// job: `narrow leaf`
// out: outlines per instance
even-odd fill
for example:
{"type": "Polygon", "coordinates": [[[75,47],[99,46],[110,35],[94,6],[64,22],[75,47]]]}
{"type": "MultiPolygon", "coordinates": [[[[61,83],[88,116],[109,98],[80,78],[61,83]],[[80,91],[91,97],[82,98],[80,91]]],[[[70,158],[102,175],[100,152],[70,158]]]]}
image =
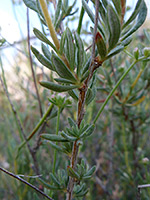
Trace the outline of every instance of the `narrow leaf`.
{"type": "Polygon", "coordinates": [[[56,53],[57,51],[56,47],[52,44],[42,32],[35,28],[34,27],[33,31],[36,37],[47,44],[51,46],[55,51],[56,53]]]}
{"type": "Polygon", "coordinates": [[[124,48],[124,46],[120,45],[110,51],[107,56],[106,59],[110,58],[115,55],[121,52],[124,48]]]}
{"type": "Polygon", "coordinates": [[[77,140],[77,138],[72,136],[67,135],[63,130],[60,134],[66,139],[69,141],[73,142],[73,141],[77,140]]]}
{"type": "Polygon", "coordinates": [[[40,84],[41,85],[44,87],[46,87],[48,89],[58,92],[63,92],[71,90],[80,87],[76,85],[62,85],[56,84],[52,82],[45,81],[41,81],[40,84]]]}
{"type": "Polygon", "coordinates": [[[51,54],[49,50],[46,45],[45,46],[42,42],[42,51],[44,55],[47,59],[51,61],[51,54]]]}
{"type": "Polygon", "coordinates": [[[44,181],[44,180],[40,178],[38,179],[44,186],[45,187],[48,189],[53,190],[64,190],[64,188],[57,187],[49,184],[44,181]]]}
{"type": "Polygon", "coordinates": [[[54,80],[57,82],[62,83],[66,83],[70,84],[74,83],[70,80],[62,78],[55,78],[54,80]]]}
{"type": "Polygon", "coordinates": [[[96,166],[94,166],[86,172],[87,173],[83,175],[85,176],[92,176],[96,169],[96,166]]]}
{"type": "Polygon", "coordinates": [[[59,188],[61,186],[60,182],[58,180],[54,175],[53,173],[50,173],[50,176],[54,184],[58,186],[59,188]]]}
{"type": "Polygon", "coordinates": [[[74,178],[79,179],[81,177],[79,175],[72,167],[68,166],[67,169],[69,175],[74,178]]]}
{"type": "Polygon", "coordinates": [[[36,4],[37,3],[33,0],[23,0],[24,4],[29,8],[37,12],[38,12],[36,4]]]}
{"type": "Polygon", "coordinates": [[[37,49],[32,46],[31,45],[31,49],[33,53],[40,63],[45,66],[49,69],[54,71],[54,69],[50,60],[49,60],[40,53],[37,49]]]}
{"type": "Polygon", "coordinates": [[[62,5],[62,0],[58,0],[58,1],[55,14],[55,20],[54,25],[56,28],[56,23],[59,17],[62,5]]]}
{"type": "Polygon", "coordinates": [[[41,134],[41,137],[44,139],[57,142],[68,142],[68,140],[67,140],[63,137],[59,135],[53,134],[41,134]]]}
{"type": "Polygon", "coordinates": [[[77,73],[79,76],[81,68],[84,62],[84,46],[82,41],[80,37],[76,32],[75,35],[74,35],[77,48],[77,73]]]}
{"type": "Polygon", "coordinates": [[[121,41],[125,39],[135,32],[144,22],[146,18],[147,14],[147,8],[145,2],[143,1],[141,5],[141,6],[137,20],[136,24],[130,29],[129,30],[121,39],[121,41]]]}
{"type": "Polygon", "coordinates": [[[136,4],[135,8],[133,12],[127,21],[123,24],[123,28],[124,28],[134,20],[139,13],[139,11],[141,8],[141,4],[143,0],[138,0],[136,4]]]}
{"type": "Polygon", "coordinates": [[[102,61],[105,57],[107,53],[106,45],[100,33],[98,32],[97,32],[95,40],[97,46],[98,52],[101,58],[102,61]]]}
{"type": "Polygon", "coordinates": [[[86,96],[86,100],[85,101],[86,105],[89,105],[95,97],[96,95],[96,89],[94,88],[90,89],[92,88],[88,88],[88,90],[86,96]]]}
{"type": "Polygon", "coordinates": [[[78,95],[75,90],[69,90],[68,93],[74,100],[78,101],[78,97],[79,99],[78,95]]]}
{"type": "Polygon", "coordinates": [[[110,30],[109,37],[109,50],[110,50],[115,47],[115,46],[117,43],[119,39],[121,30],[121,26],[120,21],[117,14],[112,6],[113,5],[108,5],[108,16],[109,32],[110,30]]]}
{"type": "Polygon", "coordinates": [[[121,1],[119,0],[112,0],[116,10],[119,16],[121,15],[121,1]]]}
{"type": "Polygon", "coordinates": [[[75,46],[73,40],[72,34],[69,28],[67,28],[66,31],[67,46],[66,50],[67,54],[66,53],[67,57],[67,58],[69,62],[71,69],[74,70],[75,62],[75,46]]]}
{"type": "MultiPolygon", "coordinates": [[[[85,0],[82,0],[82,5],[85,10],[93,23],[94,23],[94,21],[95,17],[93,13],[89,7],[85,0]]],[[[104,38],[105,36],[104,32],[102,28],[98,23],[98,28],[103,36],[104,38]]]]}
{"type": "Polygon", "coordinates": [[[57,55],[53,54],[52,56],[52,60],[55,67],[56,71],[61,78],[64,78],[72,81],[74,82],[78,81],[76,79],[72,73],[69,69],[65,64],[57,55]]]}
{"type": "Polygon", "coordinates": [[[62,152],[62,148],[57,145],[53,142],[49,141],[45,141],[49,144],[55,149],[60,152],[62,152]]]}

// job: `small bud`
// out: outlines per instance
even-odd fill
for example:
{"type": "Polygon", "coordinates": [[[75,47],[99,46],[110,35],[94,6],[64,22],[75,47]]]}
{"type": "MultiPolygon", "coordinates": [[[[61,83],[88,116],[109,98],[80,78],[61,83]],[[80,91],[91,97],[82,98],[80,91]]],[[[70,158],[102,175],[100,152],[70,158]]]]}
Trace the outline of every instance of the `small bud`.
{"type": "Polygon", "coordinates": [[[146,47],[143,49],[143,53],[145,57],[149,57],[150,55],[150,47],[146,47]]]}
{"type": "Polygon", "coordinates": [[[133,52],[134,52],[134,56],[137,61],[139,57],[139,49],[136,47],[133,52]]]}
{"type": "Polygon", "coordinates": [[[147,165],[149,163],[149,159],[146,157],[142,159],[142,163],[145,165],[147,165]]]}

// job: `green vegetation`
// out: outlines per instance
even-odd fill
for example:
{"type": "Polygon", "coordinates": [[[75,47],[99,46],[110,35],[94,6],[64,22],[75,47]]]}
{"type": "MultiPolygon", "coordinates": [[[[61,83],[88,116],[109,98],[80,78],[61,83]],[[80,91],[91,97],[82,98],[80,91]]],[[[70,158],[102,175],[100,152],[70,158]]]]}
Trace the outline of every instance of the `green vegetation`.
{"type": "MultiPolygon", "coordinates": [[[[128,12],[125,0],[108,1],[104,0],[93,0],[89,1],[83,0],[79,18],[76,1],[72,2],[59,0],[50,2],[43,0],[22,0],[27,7],[27,21],[28,29],[27,44],[20,45],[25,53],[25,57],[22,62],[22,55],[18,54],[20,66],[15,66],[13,72],[14,78],[10,79],[4,68],[1,57],[0,92],[0,169],[0,199],[12,199],[16,200],[31,199],[39,200],[44,198],[58,200],[62,199],[71,200],[78,200],[85,199],[89,200],[104,199],[108,200],[149,199],[150,193],[150,188],[141,188],[141,194],[138,193],[138,185],[150,184],[150,176],[149,171],[150,165],[149,156],[150,152],[149,145],[149,132],[150,114],[149,110],[150,88],[150,31],[146,29],[139,29],[143,24],[147,15],[147,8],[144,0],[138,0],[130,18],[125,19],[128,12]],[[37,29],[35,24],[33,31],[41,46],[41,51],[31,43],[29,27],[29,9],[37,13],[41,23],[42,31],[37,29]],[[72,20],[78,22],[77,31],[67,24],[72,20]],[[85,23],[85,14],[89,16],[90,33],[85,23]],[[50,14],[48,9],[53,3],[55,10],[50,14]],[[22,65],[27,67],[25,73],[22,69],[22,65]]],[[[7,42],[3,37],[0,41],[2,52],[7,42]]]]}

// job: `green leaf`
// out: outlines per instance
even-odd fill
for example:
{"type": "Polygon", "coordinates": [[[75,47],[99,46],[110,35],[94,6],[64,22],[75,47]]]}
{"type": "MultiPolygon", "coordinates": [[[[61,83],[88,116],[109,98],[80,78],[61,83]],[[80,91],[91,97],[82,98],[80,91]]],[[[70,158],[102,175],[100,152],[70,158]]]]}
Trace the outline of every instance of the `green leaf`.
{"type": "Polygon", "coordinates": [[[89,105],[95,97],[96,95],[96,89],[94,88],[90,89],[92,88],[88,88],[88,90],[86,96],[86,100],[85,101],[86,105],[89,105]]]}
{"type": "Polygon", "coordinates": [[[68,166],[67,169],[69,176],[70,176],[77,179],[77,180],[81,178],[80,177],[79,175],[72,167],[68,166]]]}
{"type": "Polygon", "coordinates": [[[62,35],[61,34],[60,47],[59,51],[60,55],[62,55],[64,51],[65,45],[66,32],[64,31],[62,35]]]}
{"type": "Polygon", "coordinates": [[[45,66],[49,69],[54,71],[54,69],[50,60],[49,60],[40,53],[37,49],[32,46],[31,45],[31,49],[33,53],[40,63],[45,66]]]}
{"type": "Polygon", "coordinates": [[[64,190],[64,188],[62,188],[55,186],[49,184],[44,181],[44,180],[40,178],[38,179],[44,186],[45,187],[48,189],[53,190],[64,190]]]}
{"type": "MultiPolygon", "coordinates": [[[[85,0],[82,0],[82,5],[85,10],[93,23],[94,23],[95,16],[94,15],[92,11],[89,7],[85,0]]],[[[104,32],[102,28],[98,23],[98,28],[103,36],[104,38],[105,36],[104,32]]]]}
{"type": "Polygon", "coordinates": [[[76,141],[78,139],[76,137],[70,136],[63,131],[59,133],[66,139],[71,142],[76,141]]]}
{"type": "Polygon", "coordinates": [[[54,25],[56,28],[56,24],[59,17],[62,5],[62,0],[58,0],[57,7],[56,6],[55,18],[54,25]]]}
{"type": "Polygon", "coordinates": [[[121,39],[121,41],[122,41],[128,37],[136,31],[144,22],[146,18],[147,14],[147,9],[146,5],[144,1],[142,1],[140,8],[140,9],[137,20],[135,25],[130,29],[129,30],[121,39]]]}
{"type": "Polygon", "coordinates": [[[92,176],[96,169],[96,166],[94,166],[83,175],[85,176],[92,176]]]}
{"type": "Polygon", "coordinates": [[[74,83],[70,80],[62,78],[55,78],[54,80],[57,82],[62,83],[66,83],[70,84],[74,83]]]}
{"type": "Polygon", "coordinates": [[[62,148],[57,145],[53,142],[49,141],[45,141],[49,144],[55,149],[60,152],[62,152],[62,148]]]}
{"type": "Polygon", "coordinates": [[[104,40],[99,32],[97,32],[95,40],[97,46],[98,52],[100,56],[100,57],[102,61],[105,57],[107,53],[106,45],[104,41],[104,40]]]}
{"type": "Polygon", "coordinates": [[[120,45],[118,45],[118,46],[111,50],[108,54],[106,58],[106,59],[110,58],[115,55],[121,52],[124,48],[124,46],[120,45]]]}
{"type": "Polygon", "coordinates": [[[68,140],[67,140],[63,137],[59,135],[53,134],[41,134],[41,137],[44,139],[57,142],[68,142],[68,140]]]}
{"type": "Polygon", "coordinates": [[[45,57],[50,61],[51,61],[51,53],[47,47],[47,46],[42,43],[42,51],[45,57]]]}
{"type": "Polygon", "coordinates": [[[59,181],[54,175],[53,173],[50,173],[50,176],[54,184],[58,186],[59,188],[61,185],[59,181]]]}
{"type": "Polygon", "coordinates": [[[93,132],[95,128],[95,124],[94,126],[93,124],[89,126],[80,136],[80,138],[86,137],[90,136],[93,132]]]}
{"type": "Polygon", "coordinates": [[[44,87],[46,87],[48,89],[58,92],[63,92],[71,90],[80,87],[76,85],[60,85],[52,82],[46,81],[41,81],[40,84],[41,85],[44,87]]]}
{"type": "Polygon", "coordinates": [[[55,51],[56,53],[57,51],[56,47],[52,44],[42,32],[35,28],[34,27],[33,31],[36,37],[42,41],[43,42],[44,42],[52,47],[55,51]]]}
{"type": "Polygon", "coordinates": [[[23,0],[24,4],[29,8],[37,12],[38,12],[36,4],[37,3],[33,0],[23,0]]]}
{"type": "Polygon", "coordinates": [[[114,48],[118,41],[120,36],[121,30],[121,26],[119,18],[116,12],[112,6],[113,5],[108,5],[107,12],[108,12],[108,16],[109,32],[110,32],[109,35],[109,49],[110,51],[113,47],[114,48]]]}
{"type": "Polygon", "coordinates": [[[69,28],[66,28],[66,39],[65,37],[66,41],[66,50],[65,48],[66,55],[70,65],[71,69],[74,70],[75,64],[75,46],[73,40],[72,34],[69,28]]]}
{"type": "Polygon", "coordinates": [[[77,75],[80,75],[80,71],[84,62],[84,46],[82,41],[79,35],[80,34],[75,33],[75,35],[74,35],[77,48],[77,75]]]}
{"type": "Polygon", "coordinates": [[[69,90],[68,93],[74,100],[78,101],[78,97],[79,99],[78,95],[75,90],[69,90]]]}
{"type": "Polygon", "coordinates": [[[124,47],[130,44],[132,40],[132,36],[127,37],[125,40],[124,39],[121,43],[121,45],[125,46],[124,47]]]}
{"type": "Polygon", "coordinates": [[[112,0],[113,3],[117,12],[120,17],[121,14],[121,0],[112,0]]]}
{"type": "Polygon", "coordinates": [[[142,0],[138,0],[136,4],[135,8],[133,12],[127,21],[124,23],[122,28],[124,28],[134,20],[139,13],[139,12],[141,8],[141,3],[144,1],[142,0]]]}
{"type": "Polygon", "coordinates": [[[70,127],[75,126],[76,126],[76,122],[71,118],[69,116],[68,120],[70,127]]]}
{"type": "Polygon", "coordinates": [[[39,0],[36,0],[36,4],[38,12],[38,14],[43,18],[41,19],[45,22],[43,23],[46,24],[46,21],[44,17],[43,12],[40,5],[39,0]]]}
{"type": "Polygon", "coordinates": [[[73,81],[75,83],[77,82],[76,78],[74,76],[67,66],[65,64],[57,55],[53,54],[52,57],[52,61],[55,67],[57,74],[62,78],[63,78],[73,81]]]}

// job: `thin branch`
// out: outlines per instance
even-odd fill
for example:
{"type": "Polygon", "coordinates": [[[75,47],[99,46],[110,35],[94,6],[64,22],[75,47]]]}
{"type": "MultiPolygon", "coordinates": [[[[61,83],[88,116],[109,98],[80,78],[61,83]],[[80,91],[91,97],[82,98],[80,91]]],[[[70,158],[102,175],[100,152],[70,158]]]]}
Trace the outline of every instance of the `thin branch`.
{"type": "Polygon", "coordinates": [[[11,176],[16,179],[27,185],[39,193],[45,197],[50,200],[54,200],[51,198],[42,191],[36,187],[25,180],[21,178],[17,175],[13,174],[13,173],[8,171],[1,167],[0,166],[0,170],[9,175],[10,176],[11,176]]]}
{"type": "Polygon", "coordinates": [[[32,75],[34,83],[35,88],[38,101],[40,113],[40,114],[42,118],[43,112],[42,111],[42,107],[40,98],[37,86],[35,74],[33,67],[33,63],[31,54],[30,45],[30,32],[29,17],[29,10],[27,7],[27,37],[28,47],[29,57],[30,65],[32,73],[32,75]]]}

